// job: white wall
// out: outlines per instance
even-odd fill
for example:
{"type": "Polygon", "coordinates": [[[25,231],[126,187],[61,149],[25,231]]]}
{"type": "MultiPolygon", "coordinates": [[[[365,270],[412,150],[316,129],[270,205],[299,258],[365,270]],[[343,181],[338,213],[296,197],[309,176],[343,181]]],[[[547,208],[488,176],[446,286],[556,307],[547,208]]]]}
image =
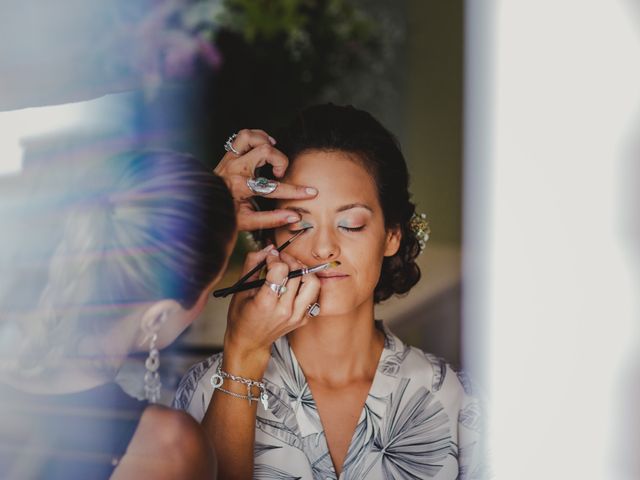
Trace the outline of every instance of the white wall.
{"type": "Polygon", "coordinates": [[[630,374],[638,346],[639,278],[636,250],[640,244],[636,229],[630,227],[637,221],[640,184],[637,149],[640,130],[640,18],[630,2],[607,0],[512,2],[490,0],[467,2],[467,113],[465,193],[465,355],[489,388],[489,447],[496,479],[605,479],[640,478],[628,455],[619,455],[623,445],[637,454],[640,447],[633,421],[636,408],[621,393],[639,380],[630,374]]]}

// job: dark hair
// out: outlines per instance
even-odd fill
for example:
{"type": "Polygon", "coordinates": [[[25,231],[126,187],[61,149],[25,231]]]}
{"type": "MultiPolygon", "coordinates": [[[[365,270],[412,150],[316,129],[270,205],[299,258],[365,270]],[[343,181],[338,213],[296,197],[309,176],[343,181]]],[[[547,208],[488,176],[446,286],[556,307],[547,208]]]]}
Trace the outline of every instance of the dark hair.
{"type": "MultiPolygon", "coordinates": [[[[400,227],[402,238],[398,252],[394,256],[384,258],[380,277],[374,292],[375,303],[385,300],[395,294],[407,293],[420,279],[420,270],[415,260],[420,251],[418,241],[409,224],[416,207],[410,200],[408,188],[409,177],[406,163],[395,137],[370,114],[350,106],[337,106],[329,103],[310,107],[300,112],[288,126],[275,133],[278,148],[293,162],[302,153],[310,150],[339,151],[354,154],[374,179],[387,228],[400,227]]],[[[275,208],[274,200],[259,198],[258,203],[261,208],[268,210],[275,208]]],[[[272,236],[272,231],[256,233],[258,239],[272,236]]],[[[270,172],[264,171],[265,176],[269,176],[270,172]]]]}
{"type": "Polygon", "coordinates": [[[63,209],[62,218],[64,227],[49,264],[47,282],[40,296],[37,317],[22,325],[29,343],[23,350],[24,367],[37,369],[46,357],[57,357],[73,349],[73,344],[86,335],[104,332],[112,325],[112,321],[123,317],[140,303],[173,298],[187,310],[195,304],[205,288],[219,273],[226,263],[229,243],[235,234],[236,224],[233,199],[223,180],[209,171],[194,157],[167,151],[150,151],[123,154],[95,163],[69,193],[65,191],[55,210],[63,209]]]}

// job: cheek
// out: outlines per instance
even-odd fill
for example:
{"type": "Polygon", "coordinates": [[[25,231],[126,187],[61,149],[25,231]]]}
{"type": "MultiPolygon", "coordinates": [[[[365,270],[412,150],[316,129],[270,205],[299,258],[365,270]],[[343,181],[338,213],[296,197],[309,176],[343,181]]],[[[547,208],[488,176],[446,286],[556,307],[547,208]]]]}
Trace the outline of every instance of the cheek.
{"type": "Polygon", "coordinates": [[[352,243],[347,247],[343,249],[342,253],[345,258],[353,267],[358,278],[359,282],[366,282],[367,286],[372,283],[375,287],[379,276],[382,263],[384,256],[384,243],[377,238],[370,238],[365,241],[352,243]]]}
{"type": "MultiPolygon", "coordinates": [[[[304,233],[288,246],[283,252],[306,264],[314,258],[311,257],[312,243],[308,234],[309,233],[304,233]]],[[[286,242],[292,235],[288,231],[276,232],[273,237],[276,246],[279,246],[286,242]]]]}

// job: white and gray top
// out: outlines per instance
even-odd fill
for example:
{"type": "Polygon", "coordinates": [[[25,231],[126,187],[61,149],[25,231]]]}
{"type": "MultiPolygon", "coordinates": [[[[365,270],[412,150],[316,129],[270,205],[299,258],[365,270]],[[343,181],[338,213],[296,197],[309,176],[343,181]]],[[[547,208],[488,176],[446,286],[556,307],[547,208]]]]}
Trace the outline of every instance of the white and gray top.
{"type": "MultiPolygon", "coordinates": [[[[441,359],[404,343],[378,322],[385,335],[385,344],[373,382],[348,450],[340,479],[413,479],[464,480],[484,478],[481,443],[482,439],[480,402],[472,393],[469,380],[463,373],[455,371],[441,359]]],[[[269,397],[269,410],[259,404],[256,422],[254,479],[311,479],[318,480],[337,479],[317,409],[307,382],[286,337],[282,337],[273,344],[271,357],[264,379],[269,397]]],[[[173,406],[187,411],[198,421],[202,421],[213,392],[210,380],[222,358],[221,353],[191,367],[179,385],[173,406]]]]}

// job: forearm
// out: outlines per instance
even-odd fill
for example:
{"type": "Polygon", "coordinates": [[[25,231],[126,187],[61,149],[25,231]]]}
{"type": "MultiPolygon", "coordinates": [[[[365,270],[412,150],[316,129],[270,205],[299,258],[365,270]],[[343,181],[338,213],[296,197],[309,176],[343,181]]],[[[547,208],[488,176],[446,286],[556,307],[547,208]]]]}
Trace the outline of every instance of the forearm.
{"type": "MultiPolygon", "coordinates": [[[[218,460],[218,477],[222,479],[251,479],[253,471],[255,431],[257,408],[257,402],[252,402],[215,390],[212,398],[202,423],[214,446],[218,460]]],[[[261,352],[260,354],[244,355],[239,354],[231,348],[225,348],[222,370],[234,375],[256,380],[261,379],[265,372],[269,357],[269,352],[261,352]]],[[[247,395],[247,387],[241,383],[225,380],[223,384],[223,389],[242,395],[247,395]]]]}
{"type": "MultiPolygon", "coordinates": [[[[239,292],[233,298],[229,310],[222,365],[222,371],[234,376],[259,381],[263,378],[271,355],[271,347],[274,341],[306,322],[306,306],[318,298],[321,282],[312,274],[306,277],[304,288],[300,288],[300,278],[289,279],[286,291],[277,293],[266,283],[255,292],[239,292]]],[[[235,397],[214,388],[213,396],[202,423],[213,444],[218,460],[219,477],[223,479],[251,479],[253,472],[257,403],[235,397]]],[[[301,267],[301,263],[283,253],[281,258],[277,250],[265,250],[249,255],[243,270],[245,274],[265,259],[267,267],[266,277],[269,283],[280,285],[291,270],[301,267]]],[[[240,395],[247,395],[247,385],[225,378],[221,388],[240,395]]]]}

